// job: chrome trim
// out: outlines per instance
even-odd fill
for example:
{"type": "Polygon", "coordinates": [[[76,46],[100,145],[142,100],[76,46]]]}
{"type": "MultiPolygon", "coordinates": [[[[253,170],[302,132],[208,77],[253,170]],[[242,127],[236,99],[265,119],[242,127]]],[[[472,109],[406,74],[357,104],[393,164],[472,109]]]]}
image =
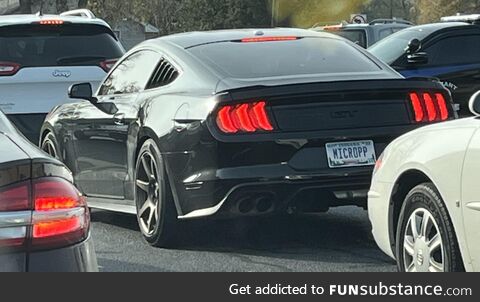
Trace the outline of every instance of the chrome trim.
{"type": "Polygon", "coordinates": [[[0,215],[0,228],[7,228],[14,227],[25,226],[30,224],[32,219],[32,212],[30,211],[22,211],[20,212],[1,212],[0,215]]]}
{"type": "Polygon", "coordinates": [[[74,208],[72,209],[59,210],[51,211],[44,211],[46,212],[38,211],[34,212],[32,218],[32,224],[35,224],[45,222],[49,222],[68,219],[70,218],[81,217],[85,214],[85,208],[74,208]]]}
{"type": "Polygon", "coordinates": [[[480,211],[480,202],[472,202],[468,204],[467,203],[467,208],[472,209],[470,210],[480,211]]]}

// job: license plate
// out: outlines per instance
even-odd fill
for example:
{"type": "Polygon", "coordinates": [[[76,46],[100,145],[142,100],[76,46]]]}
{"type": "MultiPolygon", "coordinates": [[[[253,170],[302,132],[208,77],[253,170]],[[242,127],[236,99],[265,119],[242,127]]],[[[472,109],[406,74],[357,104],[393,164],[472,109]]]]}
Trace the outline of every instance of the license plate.
{"type": "Polygon", "coordinates": [[[355,141],[353,142],[348,142],[330,143],[326,145],[327,154],[329,166],[331,168],[358,167],[359,166],[371,166],[375,165],[376,161],[376,155],[374,143],[373,141],[355,141]]]}

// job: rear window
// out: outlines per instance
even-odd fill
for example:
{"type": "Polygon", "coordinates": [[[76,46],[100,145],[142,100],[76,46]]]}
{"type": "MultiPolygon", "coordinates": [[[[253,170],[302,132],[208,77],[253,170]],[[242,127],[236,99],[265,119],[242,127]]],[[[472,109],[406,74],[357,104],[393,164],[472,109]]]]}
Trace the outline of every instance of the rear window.
{"type": "Polygon", "coordinates": [[[335,73],[372,72],[382,70],[377,64],[357,49],[344,41],[332,38],[302,38],[297,40],[291,41],[259,42],[255,43],[225,42],[202,45],[191,48],[188,50],[201,60],[218,71],[232,78],[257,78],[335,73]]]}
{"type": "Polygon", "coordinates": [[[365,48],[367,48],[367,39],[366,32],[363,30],[339,30],[337,31],[331,31],[331,32],[347,39],[365,48]]]}
{"type": "Polygon", "coordinates": [[[52,26],[48,25],[32,25],[10,26],[0,28],[0,61],[17,63],[24,67],[69,66],[75,66],[96,65],[100,62],[110,59],[115,59],[123,56],[123,50],[108,28],[97,25],[73,24],[65,24],[52,26]]]}

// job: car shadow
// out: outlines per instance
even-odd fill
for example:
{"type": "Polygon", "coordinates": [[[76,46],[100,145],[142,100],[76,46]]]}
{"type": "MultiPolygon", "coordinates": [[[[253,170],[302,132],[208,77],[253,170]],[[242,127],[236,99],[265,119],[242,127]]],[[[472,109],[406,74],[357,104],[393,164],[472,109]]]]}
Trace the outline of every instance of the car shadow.
{"type": "MultiPolygon", "coordinates": [[[[328,213],[323,214],[244,219],[226,220],[207,220],[189,221],[182,224],[181,237],[172,250],[187,251],[225,253],[238,257],[259,256],[310,261],[322,261],[334,263],[341,263],[352,262],[370,265],[394,265],[394,262],[380,251],[374,241],[371,232],[371,228],[366,211],[357,208],[348,207],[332,210],[328,213]]],[[[93,211],[92,216],[92,221],[111,225],[131,231],[140,232],[137,223],[136,216],[97,211],[93,211]]],[[[142,240],[139,232],[138,239],[142,240]]]]}

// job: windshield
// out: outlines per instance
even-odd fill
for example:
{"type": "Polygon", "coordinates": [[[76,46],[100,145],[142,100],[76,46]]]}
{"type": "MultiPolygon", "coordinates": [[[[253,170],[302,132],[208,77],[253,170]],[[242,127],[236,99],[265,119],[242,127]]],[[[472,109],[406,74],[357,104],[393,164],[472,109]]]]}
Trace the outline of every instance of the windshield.
{"type": "Polygon", "coordinates": [[[422,41],[432,32],[419,28],[416,29],[406,29],[398,32],[380,41],[368,49],[370,52],[383,61],[390,65],[400,58],[405,52],[405,50],[411,40],[416,38],[422,41]]]}
{"type": "Polygon", "coordinates": [[[189,50],[204,62],[223,74],[233,78],[259,78],[285,76],[308,75],[331,73],[342,73],[369,72],[382,70],[379,66],[364,54],[344,41],[331,38],[303,38],[292,41],[249,43],[231,42],[215,43],[194,47],[189,50]]]}
{"type": "Polygon", "coordinates": [[[123,56],[123,49],[114,37],[112,32],[107,28],[103,26],[79,24],[69,24],[60,26],[32,25],[11,26],[0,28],[0,61],[16,63],[24,67],[69,66],[99,65],[97,63],[110,59],[115,59],[123,56]]]}

